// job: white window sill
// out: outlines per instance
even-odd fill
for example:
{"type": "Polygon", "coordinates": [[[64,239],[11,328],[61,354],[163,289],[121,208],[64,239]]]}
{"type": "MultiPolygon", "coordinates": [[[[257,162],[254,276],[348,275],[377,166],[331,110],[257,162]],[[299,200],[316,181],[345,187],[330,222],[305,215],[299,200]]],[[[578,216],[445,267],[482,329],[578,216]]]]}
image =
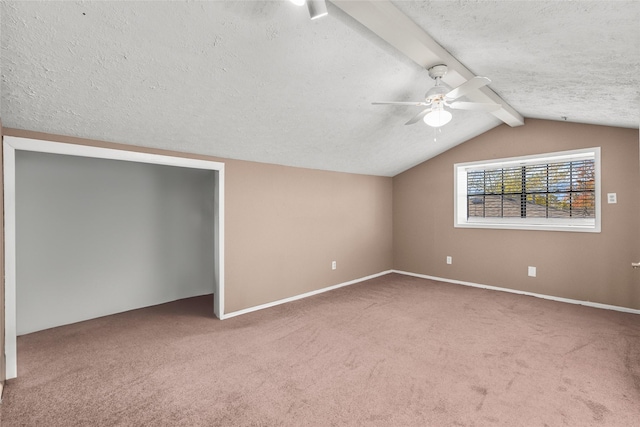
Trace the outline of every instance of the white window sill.
{"type": "Polygon", "coordinates": [[[600,233],[600,224],[581,225],[555,224],[539,224],[511,223],[483,222],[466,222],[464,223],[458,223],[454,224],[455,228],[489,229],[527,230],[546,231],[580,232],[595,233],[600,233]]]}

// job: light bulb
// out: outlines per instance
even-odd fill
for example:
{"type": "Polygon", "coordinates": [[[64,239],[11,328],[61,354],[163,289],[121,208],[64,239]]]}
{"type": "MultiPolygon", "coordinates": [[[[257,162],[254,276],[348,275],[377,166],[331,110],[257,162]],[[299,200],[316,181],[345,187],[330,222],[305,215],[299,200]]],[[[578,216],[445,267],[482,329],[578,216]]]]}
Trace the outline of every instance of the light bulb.
{"type": "Polygon", "coordinates": [[[428,125],[432,127],[440,127],[448,123],[452,119],[452,115],[450,112],[443,109],[439,109],[432,111],[425,116],[423,120],[428,125]]]}
{"type": "Polygon", "coordinates": [[[301,6],[305,4],[306,0],[288,0],[292,3],[298,6],[301,6]]]}

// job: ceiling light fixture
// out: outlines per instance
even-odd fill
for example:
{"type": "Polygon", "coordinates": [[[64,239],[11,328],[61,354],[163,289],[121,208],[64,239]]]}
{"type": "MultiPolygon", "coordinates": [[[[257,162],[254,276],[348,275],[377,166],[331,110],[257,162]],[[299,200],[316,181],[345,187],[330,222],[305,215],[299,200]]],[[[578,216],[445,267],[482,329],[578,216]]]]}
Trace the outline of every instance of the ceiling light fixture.
{"type": "Polygon", "coordinates": [[[307,0],[307,4],[309,11],[311,19],[314,20],[322,17],[328,15],[328,12],[325,0],[307,0]]]}
{"type": "Polygon", "coordinates": [[[426,124],[432,127],[437,128],[442,126],[450,122],[452,118],[452,114],[448,111],[444,110],[444,107],[434,108],[432,111],[425,115],[423,119],[426,124]]]}
{"type": "Polygon", "coordinates": [[[298,6],[302,6],[306,3],[308,8],[311,19],[314,20],[322,17],[328,15],[328,12],[326,4],[326,0],[288,0],[292,3],[298,6]]]}

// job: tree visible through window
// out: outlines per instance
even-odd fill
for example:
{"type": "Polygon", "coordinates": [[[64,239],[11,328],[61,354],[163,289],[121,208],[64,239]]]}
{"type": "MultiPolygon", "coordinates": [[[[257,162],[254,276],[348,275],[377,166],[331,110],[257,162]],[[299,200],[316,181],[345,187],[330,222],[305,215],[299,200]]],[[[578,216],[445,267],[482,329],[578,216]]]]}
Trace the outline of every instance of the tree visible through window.
{"type": "Polygon", "coordinates": [[[500,168],[484,170],[471,170],[467,172],[467,218],[506,218],[510,217],[531,218],[595,218],[595,167],[593,159],[584,160],[500,168]]]}
{"type": "Polygon", "coordinates": [[[591,232],[600,232],[601,225],[600,176],[600,147],[568,151],[454,164],[455,183],[454,188],[454,226],[466,228],[488,228],[591,232]]]}

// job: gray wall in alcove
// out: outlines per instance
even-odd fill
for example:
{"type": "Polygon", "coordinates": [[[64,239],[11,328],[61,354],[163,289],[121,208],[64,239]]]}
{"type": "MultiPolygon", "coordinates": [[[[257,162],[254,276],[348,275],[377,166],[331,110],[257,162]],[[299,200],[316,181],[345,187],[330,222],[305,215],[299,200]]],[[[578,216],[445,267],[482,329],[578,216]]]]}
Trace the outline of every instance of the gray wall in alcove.
{"type": "Polygon", "coordinates": [[[17,331],[18,335],[178,299],[212,293],[214,285],[214,171],[24,151],[16,152],[16,193],[17,331]]]}

